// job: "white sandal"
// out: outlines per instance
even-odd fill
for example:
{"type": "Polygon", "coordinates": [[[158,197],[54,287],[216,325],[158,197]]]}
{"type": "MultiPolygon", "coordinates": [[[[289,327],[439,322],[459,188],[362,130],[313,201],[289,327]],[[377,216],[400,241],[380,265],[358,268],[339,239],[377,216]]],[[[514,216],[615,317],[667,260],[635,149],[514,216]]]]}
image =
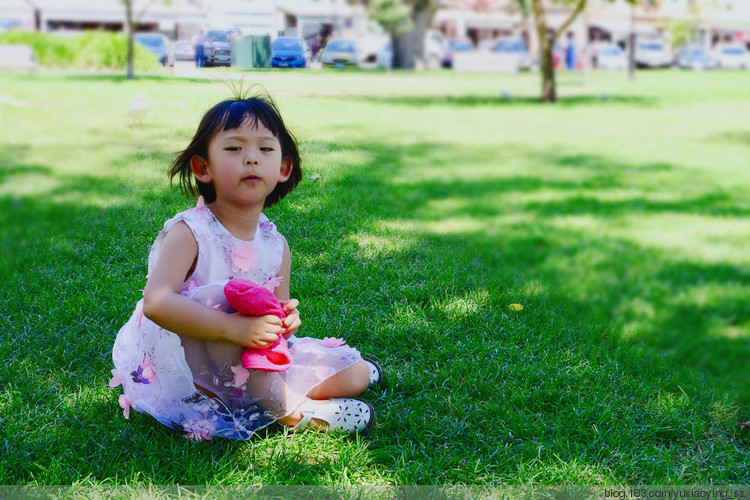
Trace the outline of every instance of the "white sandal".
{"type": "Polygon", "coordinates": [[[369,382],[368,387],[382,389],[385,387],[384,375],[380,366],[376,361],[368,357],[363,356],[362,359],[367,365],[369,369],[369,382]]]}
{"type": "Polygon", "coordinates": [[[367,434],[375,424],[375,412],[371,405],[365,402],[354,399],[344,398],[333,398],[327,403],[316,403],[308,398],[301,406],[302,419],[298,424],[291,428],[289,432],[298,432],[308,427],[313,418],[326,422],[328,426],[326,432],[330,430],[340,430],[350,434],[367,434]]]}

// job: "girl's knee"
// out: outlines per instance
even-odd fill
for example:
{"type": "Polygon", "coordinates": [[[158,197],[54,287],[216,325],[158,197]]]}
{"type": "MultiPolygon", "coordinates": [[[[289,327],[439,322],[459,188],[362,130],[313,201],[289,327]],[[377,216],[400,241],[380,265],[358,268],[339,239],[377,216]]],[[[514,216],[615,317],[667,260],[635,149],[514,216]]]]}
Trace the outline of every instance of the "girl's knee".
{"type": "Polygon", "coordinates": [[[369,383],[369,369],[364,361],[360,361],[340,371],[330,378],[324,381],[308,392],[307,396],[313,399],[324,399],[346,397],[354,397],[365,391],[369,383]]]}
{"type": "Polygon", "coordinates": [[[359,390],[359,392],[364,392],[367,388],[369,384],[369,369],[366,363],[362,359],[347,369],[350,372],[346,375],[350,377],[351,383],[354,389],[359,390]]]}

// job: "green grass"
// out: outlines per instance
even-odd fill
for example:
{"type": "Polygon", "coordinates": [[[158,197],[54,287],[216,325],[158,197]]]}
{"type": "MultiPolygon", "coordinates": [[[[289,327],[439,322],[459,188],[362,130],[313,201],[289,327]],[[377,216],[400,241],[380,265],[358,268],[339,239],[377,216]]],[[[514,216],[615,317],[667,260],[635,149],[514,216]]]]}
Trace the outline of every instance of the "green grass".
{"type": "Polygon", "coordinates": [[[272,432],[247,442],[189,442],[142,413],[125,420],[117,403],[118,390],[107,388],[114,336],[129,315],[145,284],[147,248],[166,218],[191,205],[166,181],[165,172],[174,152],[185,146],[204,110],[229,94],[217,81],[148,75],[129,82],[119,76],[92,74],[0,74],[0,276],[0,358],[0,484],[473,484],[746,484],[750,479],[749,435],[737,425],[750,419],[750,223],[750,131],[750,87],[744,72],[642,72],[632,84],[622,75],[595,74],[586,88],[575,75],[559,74],[559,105],[538,105],[538,76],[455,76],[450,73],[304,72],[255,71],[245,80],[263,83],[275,97],[300,143],[306,179],[293,195],[267,213],[289,240],[293,255],[292,295],[301,300],[302,336],[345,336],[349,343],[381,360],[389,381],[386,392],[365,394],[379,413],[374,435],[357,440],[313,433],[290,436],[272,432]],[[126,116],[128,103],[141,91],[146,94],[150,112],[143,127],[131,127],[126,116]]]}

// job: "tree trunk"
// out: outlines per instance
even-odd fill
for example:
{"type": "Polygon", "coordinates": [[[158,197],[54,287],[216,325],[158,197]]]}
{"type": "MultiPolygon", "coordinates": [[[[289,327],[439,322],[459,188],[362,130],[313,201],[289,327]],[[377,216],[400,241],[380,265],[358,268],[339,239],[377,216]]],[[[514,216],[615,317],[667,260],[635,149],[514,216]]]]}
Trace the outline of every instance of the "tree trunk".
{"type": "Polygon", "coordinates": [[[393,68],[413,69],[415,66],[415,53],[413,32],[393,36],[393,68]]]}
{"type": "Polygon", "coordinates": [[[430,55],[425,48],[425,37],[427,32],[430,28],[436,12],[435,2],[429,2],[429,4],[418,10],[416,9],[412,12],[411,17],[413,28],[410,32],[399,35],[393,37],[394,57],[394,67],[408,69],[434,69],[435,64],[439,65],[442,61],[430,61],[430,55]]]}
{"type": "Polygon", "coordinates": [[[545,17],[544,7],[541,0],[533,0],[534,20],[539,41],[539,47],[541,67],[542,85],[541,102],[557,102],[555,75],[552,52],[554,42],[549,35],[545,17]]]}
{"type": "Polygon", "coordinates": [[[126,10],[127,50],[126,75],[126,79],[134,79],[134,25],[132,7],[132,0],[124,0],[126,10]]]}

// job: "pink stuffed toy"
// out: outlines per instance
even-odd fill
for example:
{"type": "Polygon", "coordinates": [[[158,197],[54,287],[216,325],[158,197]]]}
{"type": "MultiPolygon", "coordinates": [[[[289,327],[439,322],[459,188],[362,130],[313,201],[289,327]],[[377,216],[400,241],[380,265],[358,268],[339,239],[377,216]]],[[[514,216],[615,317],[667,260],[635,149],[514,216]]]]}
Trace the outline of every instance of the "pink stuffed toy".
{"type": "MultiPolygon", "coordinates": [[[[224,288],[224,293],[230,305],[239,313],[254,316],[275,315],[283,321],[286,317],[286,313],[278,300],[270,290],[250,280],[236,278],[229,281],[224,288]]],[[[264,349],[256,349],[246,347],[241,357],[242,366],[247,369],[260,369],[266,371],[284,371],[292,365],[292,359],[288,347],[286,339],[283,335],[279,335],[277,340],[271,347],[264,349]]]]}

